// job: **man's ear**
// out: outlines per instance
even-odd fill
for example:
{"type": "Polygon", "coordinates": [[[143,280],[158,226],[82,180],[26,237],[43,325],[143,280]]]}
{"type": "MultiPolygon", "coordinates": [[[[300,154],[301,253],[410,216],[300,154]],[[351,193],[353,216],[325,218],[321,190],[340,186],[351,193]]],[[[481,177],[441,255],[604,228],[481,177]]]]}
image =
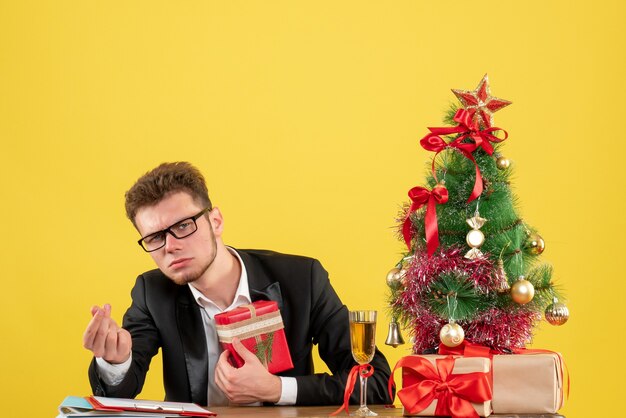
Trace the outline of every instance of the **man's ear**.
{"type": "Polygon", "coordinates": [[[220,211],[218,207],[214,207],[209,213],[209,217],[211,221],[211,225],[214,233],[216,237],[222,235],[224,226],[224,220],[220,211]]]}

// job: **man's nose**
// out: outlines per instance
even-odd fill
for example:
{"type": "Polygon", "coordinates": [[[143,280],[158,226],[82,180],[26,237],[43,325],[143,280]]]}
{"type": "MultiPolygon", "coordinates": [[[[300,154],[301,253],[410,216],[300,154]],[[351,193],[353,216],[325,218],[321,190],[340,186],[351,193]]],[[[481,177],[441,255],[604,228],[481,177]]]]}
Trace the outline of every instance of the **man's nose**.
{"type": "Polygon", "coordinates": [[[181,246],[180,239],[176,238],[169,230],[165,235],[165,248],[166,252],[171,252],[181,248],[181,246]]]}

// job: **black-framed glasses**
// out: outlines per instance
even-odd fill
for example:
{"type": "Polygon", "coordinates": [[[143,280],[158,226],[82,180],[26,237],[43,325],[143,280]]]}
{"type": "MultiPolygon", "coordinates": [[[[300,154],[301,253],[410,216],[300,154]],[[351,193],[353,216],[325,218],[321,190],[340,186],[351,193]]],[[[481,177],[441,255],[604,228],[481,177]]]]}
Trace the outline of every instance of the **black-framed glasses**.
{"type": "Polygon", "coordinates": [[[148,235],[138,240],[138,244],[147,252],[155,251],[165,246],[167,232],[177,239],[181,239],[189,236],[198,230],[196,222],[200,217],[212,209],[208,207],[197,214],[191,217],[181,220],[167,228],[148,235]]]}

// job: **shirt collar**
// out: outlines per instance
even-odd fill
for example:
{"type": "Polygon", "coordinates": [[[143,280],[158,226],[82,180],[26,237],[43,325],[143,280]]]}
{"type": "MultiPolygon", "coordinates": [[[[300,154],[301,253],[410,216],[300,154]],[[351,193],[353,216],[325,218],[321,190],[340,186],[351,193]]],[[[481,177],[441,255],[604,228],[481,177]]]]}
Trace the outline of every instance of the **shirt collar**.
{"type": "Polygon", "coordinates": [[[237,289],[232,304],[223,310],[218,307],[214,302],[203,294],[190,283],[188,285],[196,302],[202,307],[210,311],[212,317],[216,313],[229,311],[239,306],[251,303],[250,290],[249,292],[248,277],[246,267],[237,251],[231,247],[226,246],[227,250],[233,255],[234,255],[240,264],[241,268],[241,273],[237,289]]]}

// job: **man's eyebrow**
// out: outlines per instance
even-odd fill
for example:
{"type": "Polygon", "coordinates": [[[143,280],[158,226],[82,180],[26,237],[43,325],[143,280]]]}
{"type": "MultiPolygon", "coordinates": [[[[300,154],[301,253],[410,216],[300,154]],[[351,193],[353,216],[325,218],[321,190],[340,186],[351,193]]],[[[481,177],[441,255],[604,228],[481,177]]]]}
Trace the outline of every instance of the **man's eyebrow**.
{"type": "Polygon", "coordinates": [[[166,228],[154,231],[143,236],[143,238],[153,235],[157,233],[161,233],[165,232],[170,228],[179,223],[185,220],[188,220],[193,218],[193,215],[191,216],[184,217],[166,227],[166,228]]]}

